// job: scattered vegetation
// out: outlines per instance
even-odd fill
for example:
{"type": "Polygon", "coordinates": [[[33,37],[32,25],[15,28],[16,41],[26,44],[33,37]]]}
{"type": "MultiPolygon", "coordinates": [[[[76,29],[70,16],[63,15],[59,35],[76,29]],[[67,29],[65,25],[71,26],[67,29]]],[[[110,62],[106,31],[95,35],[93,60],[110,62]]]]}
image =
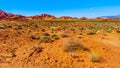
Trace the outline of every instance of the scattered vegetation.
{"type": "Polygon", "coordinates": [[[53,41],[50,36],[41,36],[38,40],[39,42],[48,43],[53,41]]]}
{"type": "MultiPolygon", "coordinates": [[[[82,40],[83,42],[86,41],[86,37],[89,37],[89,35],[100,35],[101,33],[102,37],[103,35],[102,40],[106,38],[106,37],[103,36],[108,36],[110,32],[120,33],[120,24],[119,22],[109,21],[108,22],[104,21],[101,22],[97,21],[65,21],[67,20],[61,21],[63,20],[59,21],[60,20],[56,21],[49,21],[45,22],[39,21],[23,22],[11,23],[1,23],[0,26],[0,32],[1,38],[0,36],[1,46],[3,42],[4,43],[3,45],[10,43],[10,45],[14,45],[18,44],[23,45],[27,42],[23,43],[24,41],[22,40],[26,40],[30,42],[35,42],[37,41],[39,43],[44,44],[53,42],[52,44],[54,44],[54,42],[53,41],[60,39],[60,41],[63,41],[63,51],[68,53],[70,57],[76,58],[78,57],[79,59],[79,55],[77,54],[78,50],[83,50],[81,51],[87,53],[90,51],[85,51],[84,45],[80,42],[76,41],[78,40],[80,41],[82,40]],[[16,42],[17,37],[18,38],[17,42],[18,43],[14,42],[14,39],[16,42]],[[61,33],[60,34],[60,35],[57,34],[61,33]],[[70,37],[75,37],[73,38],[70,37]],[[73,39],[75,38],[76,38],[77,39],[73,39]],[[31,40],[32,38],[32,41],[31,40]],[[6,41],[3,41],[4,40],[6,41]]],[[[88,58],[93,62],[99,62],[101,59],[101,57],[99,53],[95,51],[91,51],[88,55],[88,58]]],[[[33,50],[33,52],[28,56],[30,57],[34,56],[43,50],[41,46],[40,45],[36,45],[31,51],[33,50]]],[[[13,49],[12,49],[12,46],[10,46],[11,48],[6,50],[7,53],[12,53],[14,57],[15,54],[13,49]]],[[[83,62],[86,60],[80,59],[77,61],[83,62]]],[[[88,40],[89,42],[89,39],[88,40]]],[[[16,47],[17,49],[17,46],[16,47]]]]}

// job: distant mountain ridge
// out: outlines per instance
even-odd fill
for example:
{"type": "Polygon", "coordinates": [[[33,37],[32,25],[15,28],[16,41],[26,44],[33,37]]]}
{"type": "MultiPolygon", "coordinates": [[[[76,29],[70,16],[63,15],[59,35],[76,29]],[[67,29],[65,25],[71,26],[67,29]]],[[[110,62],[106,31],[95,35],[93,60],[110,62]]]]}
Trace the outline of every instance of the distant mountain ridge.
{"type": "Polygon", "coordinates": [[[112,16],[100,16],[103,18],[120,18],[120,14],[112,16]]]}
{"type": "Polygon", "coordinates": [[[81,18],[66,16],[62,16],[58,18],[52,15],[46,14],[37,15],[31,16],[27,16],[29,17],[17,14],[8,13],[2,10],[0,10],[0,20],[4,20],[17,21],[15,20],[20,21],[26,21],[39,20],[82,20],[93,19],[100,20],[104,20],[104,18],[110,19],[111,18],[116,19],[117,17],[117,21],[119,19],[120,21],[120,15],[112,16],[103,16],[95,18],[91,18],[81,17],[81,18]]]}

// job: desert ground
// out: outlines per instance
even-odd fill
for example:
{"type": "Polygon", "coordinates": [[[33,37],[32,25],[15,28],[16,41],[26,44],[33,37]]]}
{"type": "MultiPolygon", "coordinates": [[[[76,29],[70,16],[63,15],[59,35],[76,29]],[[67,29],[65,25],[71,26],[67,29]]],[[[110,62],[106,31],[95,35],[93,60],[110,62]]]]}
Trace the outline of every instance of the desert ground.
{"type": "Polygon", "coordinates": [[[28,22],[8,21],[1,21],[0,24],[0,68],[119,68],[120,66],[120,22],[108,21],[101,21],[103,22],[95,21],[68,21],[33,21],[28,22]]]}

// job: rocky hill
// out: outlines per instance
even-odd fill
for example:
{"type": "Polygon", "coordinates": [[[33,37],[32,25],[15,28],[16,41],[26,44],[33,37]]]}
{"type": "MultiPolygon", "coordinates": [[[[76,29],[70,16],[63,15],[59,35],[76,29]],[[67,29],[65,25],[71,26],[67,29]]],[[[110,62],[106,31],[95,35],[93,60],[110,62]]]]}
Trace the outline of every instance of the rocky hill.
{"type": "Polygon", "coordinates": [[[0,20],[9,20],[7,19],[12,20],[13,18],[13,20],[26,18],[26,16],[19,15],[10,13],[8,13],[2,10],[0,10],[0,20]]]}

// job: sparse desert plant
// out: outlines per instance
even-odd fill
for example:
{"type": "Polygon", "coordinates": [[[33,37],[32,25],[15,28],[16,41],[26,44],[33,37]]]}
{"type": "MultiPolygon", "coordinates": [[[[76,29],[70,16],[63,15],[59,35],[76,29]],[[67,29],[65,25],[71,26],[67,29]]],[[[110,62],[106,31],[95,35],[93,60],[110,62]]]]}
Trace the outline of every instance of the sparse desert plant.
{"type": "Polygon", "coordinates": [[[99,62],[101,58],[100,54],[99,53],[95,51],[91,51],[88,55],[89,59],[93,62],[99,62]]]}
{"type": "Polygon", "coordinates": [[[10,53],[9,57],[16,57],[15,53],[15,49],[10,49],[12,48],[6,50],[6,51],[9,55],[10,53]]]}
{"type": "Polygon", "coordinates": [[[80,35],[82,35],[82,32],[77,33],[80,35]]]}
{"type": "Polygon", "coordinates": [[[87,30],[86,33],[87,31],[87,35],[91,35],[96,34],[96,30],[91,31],[93,30],[87,30]]]}
{"type": "Polygon", "coordinates": [[[10,28],[12,28],[12,24],[8,23],[6,26],[10,28]]]}
{"type": "Polygon", "coordinates": [[[112,32],[112,28],[106,28],[105,31],[109,33],[112,32]]]}
{"type": "Polygon", "coordinates": [[[38,39],[33,35],[28,36],[32,39],[38,39]]]}
{"type": "Polygon", "coordinates": [[[5,29],[7,27],[3,24],[0,24],[0,29],[5,29]]]}
{"type": "Polygon", "coordinates": [[[58,29],[58,27],[51,27],[50,30],[53,31],[57,31],[58,29]]]}
{"type": "Polygon", "coordinates": [[[41,42],[45,43],[52,42],[52,41],[51,37],[47,36],[43,36],[39,38],[38,41],[41,42]]]}
{"type": "Polygon", "coordinates": [[[33,23],[30,25],[36,28],[38,27],[38,24],[37,23],[33,23]]]}
{"type": "Polygon", "coordinates": [[[45,32],[45,29],[41,29],[42,32],[45,32]]]}
{"type": "Polygon", "coordinates": [[[42,33],[43,36],[50,36],[50,34],[46,32],[42,33]]]}
{"type": "Polygon", "coordinates": [[[50,36],[52,37],[51,38],[55,39],[59,39],[58,35],[54,34],[50,36]]]}
{"type": "Polygon", "coordinates": [[[85,30],[87,30],[83,27],[79,29],[81,30],[79,31],[85,30]]]}
{"type": "Polygon", "coordinates": [[[74,31],[77,30],[73,27],[71,27],[70,30],[74,31]]]}
{"type": "Polygon", "coordinates": [[[60,36],[63,37],[61,38],[68,37],[67,32],[65,30],[63,33],[62,32],[60,36]]]}
{"type": "Polygon", "coordinates": [[[83,50],[84,48],[83,44],[82,44],[78,42],[74,39],[73,38],[70,38],[66,39],[63,43],[63,50],[67,52],[69,52],[77,50],[83,50]]]}
{"type": "Polygon", "coordinates": [[[120,33],[120,28],[116,29],[116,32],[119,33],[120,33]]]}
{"type": "Polygon", "coordinates": [[[14,51],[14,49],[7,49],[6,52],[9,53],[13,53],[14,51]]]}

